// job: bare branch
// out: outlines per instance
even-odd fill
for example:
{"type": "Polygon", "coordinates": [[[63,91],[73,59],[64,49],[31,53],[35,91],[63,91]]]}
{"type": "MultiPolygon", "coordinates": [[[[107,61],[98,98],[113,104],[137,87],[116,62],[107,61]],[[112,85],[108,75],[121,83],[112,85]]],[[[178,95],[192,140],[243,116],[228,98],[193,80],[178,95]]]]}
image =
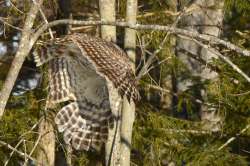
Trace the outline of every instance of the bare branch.
{"type": "MultiPolygon", "coordinates": [[[[167,33],[164,38],[160,44],[158,49],[155,50],[153,54],[152,53],[148,59],[145,64],[140,71],[137,77],[138,80],[144,75],[147,73],[148,73],[148,69],[152,63],[157,54],[163,49],[164,45],[166,42],[170,34],[170,31],[167,31],[167,33]]],[[[172,23],[171,28],[175,28],[177,24],[183,15],[184,15],[185,11],[185,10],[181,12],[175,20],[173,24],[172,23]]]]}
{"type": "MultiPolygon", "coordinates": [[[[187,134],[185,133],[191,134],[204,135],[219,134],[221,134],[220,131],[217,131],[213,132],[215,131],[205,130],[195,130],[179,129],[163,128],[159,128],[156,130],[160,130],[164,132],[168,132],[169,134],[173,134],[182,133],[180,134],[184,133],[187,134]]],[[[143,130],[142,126],[141,128],[140,126],[139,129],[143,130]]]]}
{"type": "MultiPolygon", "coordinates": [[[[100,21],[81,21],[66,19],[58,20],[45,24],[35,32],[31,39],[29,37],[31,33],[31,28],[37,11],[35,11],[33,7],[30,13],[33,13],[28,15],[23,34],[20,45],[13,63],[3,87],[0,96],[0,118],[2,117],[5,107],[11,91],[13,87],[18,74],[22,64],[26,56],[29,52],[33,46],[36,41],[44,31],[51,27],[58,25],[66,24],[79,25],[111,25],[116,26],[125,27],[138,30],[153,30],[166,31],[170,34],[176,34],[185,36],[190,38],[199,40],[207,42],[214,45],[222,45],[229,49],[245,56],[250,56],[250,51],[246,49],[241,48],[227,41],[222,40],[214,36],[207,35],[205,34],[201,34],[197,32],[186,30],[170,26],[158,25],[152,25],[132,24],[125,22],[100,21]]],[[[249,81],[249,77],[248,79],[245,75],[244,77],[249,81]]],[[[229,62],[226,57],[224,60],[229,62]]],[[[38,10],[38,9],[35,4],[35,9],[38,10]]]]}
{"type": "Polygon", "coordinates": [[[18,30],[19,31],[24,31],[22,29],[11,24],[4,20],[5,18],[4,17],[0,17],[0,22],[2,22],[5,26],[5,24],[14,29],[18,30]]]}
{"type": "Polygon", "coordinates": [[[40,28],[39,28],[37,32],[33,35],[32,42],[37,40],[38,37],[48,28],[58,25],[66,24],[79,25],[110,25],[117,26],[134,29],[139,30],[151,30],[166,31],[170,33],[171,34],[177,34],[200,40],[207,42],[211,44],[222,45],[227,48],[229,49],[245,56],[250,56],[250,51],[233,44],[233,43],[220,39],[214,36],[203,34],[201,34],[197,32],[178,28],[169,26],[167,25],[154,25],[132,24],[125,22],[120,21],[120,22],[100,21],[82,21],[66,19],[61,19],[63,20],[56,20],[44,25],[40,28]]]}
{"type": "Polygon", "coordinates": [[[4,165],[5,166],[7,166],[11,158],[15,151],[14,149],[17,149],[19,146],[23,141],[23,139],[21,139],[16,145],[10,154],[9,159],[8,157],[8,161],[7,159],[4,165]]]}
{"type": "MultiPolygon", "coordinates": [[[[17,144],[16,144],[14,148],[17,149],[18,147],[24,140],[22,137],[29,133],[37,127],[40,122],[41,122],[42,118],[38,120],[38,122],[33,125],[30,130],[22,134],[19,138],[21,138],[17,144]]],[[[12,152],[11,152],[9,157],[7,161],[5,162],[4,166],[7,166],[11,158],[15,151],[13,149],[12,152]]],[[[31,156],[33,152],[28,155],[31,156]]]]}
{"type": "MultiPolygon", "coordinates": [[[[45,23],[48,24],[47,18],[46,17],[44,13],[41,8],[41,6],[35,1],[37,0],[32,0],[34,4],[38,5],[39,7],[39,11],[45,23]]],[[[53,33],[50,27],[49,29],[49,33],[51,38],[53,39],[54,38],[53,33]]]]}
{"type": "Polygon", "coordinates": [[[11,0],[9,2],[13,8],[17,11],[22,14],[24,14],[24,12],[19,9],[13,4],[11,0]]]}
{"type": "MultiPolygon", "coordinates": [[[[231,137],[227,142],[218,148],[218,150],[222,150],[224,148],[236,139],[238,137],[234,136],[236,137],[231,137]]],[[[236,135],[238,136],[245,132],[250,128],[250,124],[248,125],[243,129],[241,130],[239,134],[236,135]]]]}
{"type": "Polygon", "coordinates": [[[4,142],[0,140],[0,144],[7,147],[8,148],[16,152],[17,153],[22,157],[27,158],[36,162],[36,160],[28,155],[18,150],[5,142],[4,142]]]}
{"type": "MultiPolygon", "coordinates": [[[[42,136],[40,132],[36,142],[34,146],[29,154],[29,156],[31,156],[38,145],[39,142],[42,136]]],[[[26,164],[28,160],[26,159],[24,163],[25,164],[26,164]]]]}
{"type": "MultiPolygon", "coordinates": [[[[34,5],[33,5],[30,10],[27,16],[24,26],[24,31],[22,34],[22,35],[19,47],[16,54],[9,71],[6,79],[2,88],[0,95],[0,120],[3,115],[6,104],[9,97],[12,89],[17,78],[19,72],[24,61],[30,50],[29,40],[30,38],[33,25],[36,15],[38,11],[38,5],[34,5]]],[[[43,0],[39,0],[38,4],[42,4],[43,0]]]]}
{"type": "Polygon", "coordinates": [[[201,42],[194,39],[189,39],[191,40],[198,44],[206,49],[210,52],[216,55],[228,64],[237,72],[242,76],[250,83],[250,79],[248,75],[246,74],[236,65],[227,57],[224,56],[215,49],[211,47],[208,45],[206,45],[201,42]]]}
{"type": "MultiPolygon", "coordinates": [[[[216,44],[216,45],[220,44],[229,49],[245,56],[250,56],[250,51],[246,49],[240,47],[228,41],[223,40],[211,35],[201,34],[197,32],[183,29],[169,26],[167,25],[154,25],[148,24],[150,25],[136,24],[132,24],[125,22],[121,21],[117,22],[103,21],[98,20],[94,21],[85,21],[66,19],[63,19],[59,20],[53,21],[47,24],[45,24],[37,30],[37,31],[33,36],[31,40],[30,45],[33,45],[35,41],[39,38],[41,34],[49,28],[53,27],[54,26],[66,24],[79,25],[85,26],[102,25],[110,25],[117,26],[134,29],[137,30],[151,30],[166,31],[170,33],[171,34],[177,34],[204,41],[208,42],[211,44],[216,44]]],[[[0,21],[4,22],[2,18],[0,21]]]]}
{"type": "MultiPolygon", "coordinates": [[[[186,10],[185,15],[187,15],[197,10],[201,10],[201,7],[196,5],[194,5],[190,7],[185,9],[186,10]]],[[[167,10],[163,11],[160,11],[161,14],[169,15],[170,16],[174,16],[172,17],[180,15],[182,13],[181,11],[179,12],[175,12],[167,10]]],[[[154,12],[148,12],[137,16],[137,18],[141,18],[150,17],[156,15],[156,13],[154,12]]]]}

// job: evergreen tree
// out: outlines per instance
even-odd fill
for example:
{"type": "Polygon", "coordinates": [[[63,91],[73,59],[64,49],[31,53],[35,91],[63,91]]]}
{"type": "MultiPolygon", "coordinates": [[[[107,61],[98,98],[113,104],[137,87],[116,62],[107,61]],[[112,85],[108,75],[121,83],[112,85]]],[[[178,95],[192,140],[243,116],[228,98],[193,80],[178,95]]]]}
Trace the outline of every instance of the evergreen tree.
{"type": "MultiPolygon", "coordinates": [[[[214,59],[208,63],[205,59],[193,59],[196,63],[205,65],[210,69],[217,72],[219,76],[214,80],[208,80],[198,85],[206,88],[207,95],[206,102],[207,109],[214,109],[218,112],[220,129],[212,130],[204,127],[204,122],[200,120],[197,105],[192,102],[198,98],[192,90],[176,91],[176,82],[171,76],[177,76],[181,74],[183,78],[194,79],[190,74],[186,65],[175,53],[175,45],[177,36],[167,32],[146,30],[137,30],[136,71],[138,75],[148,59],[154,54],[153,62],[149,67],[149,72],[142,74],[139,83],[139,87],[142,99],[136,105],[135,118],[132,141],[131,165],[200,165],[249,165],[250,161],[250,100],[249,83],[229,65],[220,59],[214,59]],[[182,112],[185,105],[186,112],[182,112]]],[[[37,143],[39,140],[38,125],[46,114],[44,111],[46,95],[46,74],[41,76],[45,68],[35,68],[31,52],[24,63],[7,106],[3,117],[0,121],[0,165],[23,165],[25,162],[32,165],[38,156],[40,147],[37,143]],[[36,89],[33,85],[35,79],[36,89]],[[20,154],[22,152],[28,155],[20,154]]],[[[6,1],[0,2],[0,87],[2,87],[17,47],[15,46],[19,41],[25,15],[30,9],[31,1],[6,1]]],[[[146,1],[138,1],[138,7],[137,22],[143,24],[174,25],[177,17],[188,16],[200,9],[195,7],[189,8],[195,2],[183,0],[162,1],[150,0],[146,1]]],[[[250,49],[250,32],[249,28],[250,10],[250,2],[239,0],[224,0],[224,15],[221,39],[234,43],[244,49],[250,49]]],[[[72,0],[71,14],[74,19],[87,20],[99,20],[98,7],[98,2],[89,0],[72,0]]],[[[239,54],[220,45],[216,45],[216,50],[227,57],[250,77],[249,58],[239,54]]],[[[95,152],[73,152],[71,156],[72,165],[98,165],[102,155],[95,152]]],[[[56,1],[44,1],[42,10],[49,22],[60,18],[59,5],[56,1]]],[[[55,131],[56,137],[56,165],[61,165],[58,161],[65,161],[66,148],[60,135],[55,131]]],[[[126,18],[126,0],[119,0],[116,4],[116,20],[126,18]]],[[[88,33],[92,35],[98,34],[99,30],[94,26],[80,27],[72,26],[72,32],[88,33]]],[[[117,26],[117,44],[122,45],[124,29],[117,26]]],[[[35,20],[34,27],[38,28],[43,23],[43,19],[40,15],[35,20]]],[[[48,34],[43,34],[40,40],[45,40],[50,38],[48,34]]],[[[197,84],[190,88],[199,89],[197,84]]],[[[54,26],[52,32],[59,31],[54,26]]],[[[217,10],[211,5],[210,10],[217,10]]]]}

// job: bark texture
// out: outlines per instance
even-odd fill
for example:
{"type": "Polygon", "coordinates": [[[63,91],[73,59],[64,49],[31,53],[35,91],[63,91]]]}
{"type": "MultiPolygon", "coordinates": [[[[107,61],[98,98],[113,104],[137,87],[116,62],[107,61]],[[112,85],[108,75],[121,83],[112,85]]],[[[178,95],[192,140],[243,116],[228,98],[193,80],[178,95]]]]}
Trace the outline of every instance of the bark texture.
{"type": "MultiPolygon", "coordinates": [[[[116,12],[115,7],[115,0],[100,0],[99,3],[99,9],[100,13],[101,21],[108,21],[115,22],[116,18],[115,13],[116,12]]],[[[116,26],[104,25],[102,25],[101,28],[101,37],[106,40],[116,42],[116,26]]]]}
{"type": "Polygon", "coordinates": [[[42,166],[54,166],[55,160],[55,137],[54,130],[53,126],[49,120],[45,119],[43,119],[39,126],[39,134],[41,134],[41,139],[39,145],[40,149],[39,150],[37,159],[38,163],[42,166]]]}
{"type": "MultiPolygon", "coordinates": [[[[119,95],[117,90],[113,87],[112,83],[108,81],[109,98],[112,112],[115,117],[115,122],[113,128],[109,130],[109,136],[106,144],[105,151],[105,165],[114,166],[119,165],[120,163],[120,134],[121,112],[121,98],[119,95]]],[[[114,21],[116,20],[115,15],[116,10],[115,9],[115,0],[100,0],[99,3],[100,16],[102,21],[114,21]]],[[[116,26],[102,25],[101,28],[101,37],[106,40],[109,41],[116,42],[116,26]]]]}
{"type": "MultiPolygon", "coordinates": [[[[130,166],[131,144],[133,125],[135,117],[135,106],[134,102],[129,103],[127,99],[125,98],[124,97],[123,104],[122,112],[121,129],[121,165],[124,166],[130,166]]],[[[125,48],[126,51],[131,60],[131,64],[134,70],[135,68],[135,61],[136,37],[136,31],[132,29],[126,28],[125,31],[125,40],[124,44],[125,48]]],[[[137,0],[127,0],[126,13],[126,21],[130,24],[136,24],[137,8],[137,0]]]]}
{"type": "MultiPolygon", "coordinates": [[[[206,129],[215,131],[220,129],[218,124],[221,119],[216,113],[215,110],[209,110],[206,106],[207,97],[206,88],[202,86],[205,80],[215,80],[217,77],[217,73],[212,71],[205,65],[201,65],[198,61],[191,57],[186,55],[192,55],[197,58],[203,59],[207,62],[211,62],[215,58],[217,59],[218,57],[207,49],[194,42],[190,41],[190,39],[177,38],[176,45],[176,56],[180,59],[182,63],[186,65],[188,72],[192,75],[188,79],[179,77],[177,81],[177,90],[184,91],[191,90],[195,97],[194,102],[197,107],[196,109],[200,110],[200,116],[202,121],[207,121],[209,125],[205,125],[206,129]]],[[[192,5],[194,6],[198,6],[200,10],[196,10],[190,15],[184,16],[181,21],[181,27],[187,30],[194,31],[198,32],[198,33],[210,35],[216,37],[220,36],[223,18],[223,7],[224,3],[223,1],[207,0],[200,0],[198,1],[194,1],[192,5]]],[[[184,112],[181,112],[185,115],[185,104],[184,102],[183,110],[184,112]]]]}

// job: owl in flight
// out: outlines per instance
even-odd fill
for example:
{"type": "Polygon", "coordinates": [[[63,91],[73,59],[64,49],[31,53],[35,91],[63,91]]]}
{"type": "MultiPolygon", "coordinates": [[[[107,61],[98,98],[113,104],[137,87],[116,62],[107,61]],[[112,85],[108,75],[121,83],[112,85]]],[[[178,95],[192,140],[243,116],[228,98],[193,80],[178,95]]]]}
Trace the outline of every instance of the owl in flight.
{"type": "Polygon", "coordinates": [[[90,148],[97,149],[104,143],[105,143],[108,137],[108,128],[112,125],[113,119],[112,113],[109,100],[109,95],[107,87],[107,83],[108,81],[112,83],[113,87],[117,89],[121,97],[126,97],[130,101],[137,101],[139,98],[139,94],[136,88],[136,78],[130,65],[130,61],[125,52],[112,42],[108,42],[100,38],[92,37],[82,34],[70,34],[62,38],[50,40],[38,48],[34,56],[37,67],[47,63],[48,65],[49,89],[47,103],[46,102],[47,108],[52,108],[61,102],[64,106],[57,112],[55,119],[59,132],[63,132],[63,137],[66,144],[70,144],[77,150],[89,150],[90,148]]]}

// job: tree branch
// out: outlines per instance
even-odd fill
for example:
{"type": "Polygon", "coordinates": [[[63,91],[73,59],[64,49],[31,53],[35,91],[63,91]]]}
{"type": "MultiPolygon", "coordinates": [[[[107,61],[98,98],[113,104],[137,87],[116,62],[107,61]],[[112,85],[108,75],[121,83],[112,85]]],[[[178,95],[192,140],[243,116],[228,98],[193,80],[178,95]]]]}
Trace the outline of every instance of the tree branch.
{"type": "Polygon", "coordinates": [[[44,25],[40,28],[38,30],[33,36],[32,41],[37,40],[38,37],[47,29],[54,26],[63,24],[82,25],[110,25],[117,26],[134,29],[137,30],[150,30],[167,31],[171,34],[177,34],[204,41],[208,42],[211,44],[222,45],[227,48],[229,49],[245,56],[250,56],[250,51],[233,44],[233,43],[220,39],[214,36],[203,34],[201,34],[197,32],[178,28],[166,25],[151,25],[135,24],[131,24],[127,22],[121,22],[123,21],[118,22],[102,21],[82,21],[66,19],[61,19],[63,20],[56,20],[44,25]]]}
{"type": "MultiPolygon", "coordinates": [[[[25,58],[29,53],[32,46],[30,46],[29,40],[31,35],[32,29],[36,15],[37,14],[39,10],[39,6],[35,4],[34,3],[27,15],[27,17],[24,26],[24,30],[22,34],[21,40],[16,54],[9,71],[6,79],[2,88],[0,95],[0,120],[3,115],[7,101],[10,95],[12,89],[17,78],[19,72],[25,59],[25,58]]],[[[43,0],[39,0],[38,4],[41,5],[43,1],[43,0]]]]}
{"type": "MultiPolygon", "coordinates": [[[[48,24],[48,21],[42,9],[38,3],[37,4],[36,0],[32,0],[34,4],[39,6],[39,11],[45,23],[48,24]]],[[[49,29],[49,33],[52,40],[54,38],[53,33],[50,27],[49,29]]]]}
{"type": "MultiPolygon", "coordinates": [[[[234,136],[236,137],[231,137],[227,142],[218,148],[219,151],[226,147],[228,145],[236,139],[238,137],[234,136]]],[[[241,130],[239,134],[236,135],[238,136],[247,131],[250,127],[250,125],[248,125],[243,129],[241,130]]]]}
{"type": "Polygon", "coordinates": [[[177,34],[204,41],[208,42],[211,44],[222,45],[227,48],[245,56],[250,56],[250,51],[246,49],[240,47],[232,43],[218,38],[214,36],[203,34],[201,34],[197,32],[183,29],[169,26],[167,25],[150,25],[136,24],[132,24],[125,22],[120,21],[120,22],[100,21],[99,20],[95,21],[86,21],[74,20],[66,19],[62,19],[60,20],[53,21],[47,24],[45,24],[37,30],[37,31],[33,36],[30,41],[30,46],[32,46],[36,40],[40,37],[41,34],[49,28],[53,27],[54,26],[65,24],[80,25],[84,26],[97,25],[110,25],[117,26],[134,29],[137,30],[150,30],[167,31],[172,34],[177,34]]]}
{"type": "Polygon", "coordinates": [[[16,152],[17,153],[21,156],[25,158],[27,158],[36,162],[37,162],[35,159],[28,155],[20,151],[8,144],[0,140],[0,144],[7,147],[8,148],[16,152]]]}
{"type": "MultiPolygon", "coordinates": [[[[170,31],[167,31],[167,33],[157,49],[152,53],[154,54],[151,54],[146,62],[138,74],[137,77],[138,80],[144,75],[147,73],[148,73],[148,69],[153,62],[153,61],[158,53],[163,49],[164,45],[166,42],[168,38],[171,33],[170,31]]],[[[183,10],[176,18],[174,22],[171,26],[170,28],[176,28],[176,26],[181,18],[185,13],[187,11],[183,10]]]]}
{"type": "MultiPolygon", "coordinates": [[[[39,9],[35,4],[30,11],[26,20],[24,27],[23,33],[19,47],[6,80],[1,91],[0,98],[0,120],[3,114],[6,104],[13,86],[23,62],[26,56],[30,51],[34,44],[37,40],[47,29],[57,25],[67,24],[78,25],[110,25],[124,27],[133,29],[138,30],[152,30],[167,31],[171,34],[176,34],[203,41],[207,42],[214,45],[221,45],[229,49],[245,56],[250,56],[250,51],[246,49],[241,48],[235,45],[230,42],[222,40],[214,36],[207,35],[192,31],[182,29],[165,25],[152,25],[132,24],[125,22],[121,22],[99,21],[82,21],[66,19],[59,20],[53,21],[47,24],[45,24],[34,33],[30,39],[31,31],[31,27],[33,26],[33,22],[35,18],[35,16],[39,9]]],[[[41,0],[38,2],[40,3],[43,1],[41,0]]]]}
{"type": "Polygon", "coordinates": [[[250,77],[245,73],[236,65],[227,57],[224,56],[219,52],[215,49],[211,47],[209,46],[211,45],[206,45],[199,41],[194,39],[189,39],[191,40],[198,44],[209,51],[210,52],[216,55],[221,59],[228,64],[237,72],[242,76],[250,83],[250,77]]]}

